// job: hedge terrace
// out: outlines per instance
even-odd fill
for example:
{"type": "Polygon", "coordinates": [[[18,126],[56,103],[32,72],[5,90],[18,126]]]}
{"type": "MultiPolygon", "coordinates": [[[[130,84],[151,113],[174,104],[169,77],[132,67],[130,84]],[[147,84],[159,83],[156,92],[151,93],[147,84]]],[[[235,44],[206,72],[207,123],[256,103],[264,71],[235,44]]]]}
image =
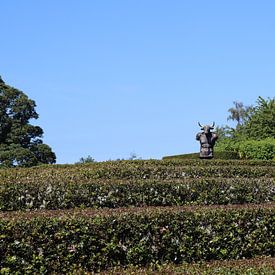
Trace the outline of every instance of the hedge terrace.
{"type": "Polygon", "coordinates": [[[183,268],[192,274],[247,274],[269,274],[270,270],[274,270],[275,208],[274,161],[212,160],[185,159],[175,160],[118,161],[77,165],[48,165],[30,168],[0,169],[0,274],[42,274],[59,273],[86,274],[86,272],[102,272],[116,274],[167,274],[180,273],[183,268]]]}
{"type": "Polygon", "coordinates": [[[223,260],[249,258],[260,256],[274,256],[275,213],[274,204],[264,204],[260,205],[243,205],[210,207],[140,208],[109,210],[85,210],[34,212],[19,212],[2,214],[0,225],[1,231],[0,251],[1,257],[1,267],[11,271],[15,267],[19,270],[26,272],[69,272],[78,269],[93,271],[98,271],[116,266],[137,265],[145,265],[158,262],[163,263],[171,262],[176,263],[213,260],[223,260]]]}

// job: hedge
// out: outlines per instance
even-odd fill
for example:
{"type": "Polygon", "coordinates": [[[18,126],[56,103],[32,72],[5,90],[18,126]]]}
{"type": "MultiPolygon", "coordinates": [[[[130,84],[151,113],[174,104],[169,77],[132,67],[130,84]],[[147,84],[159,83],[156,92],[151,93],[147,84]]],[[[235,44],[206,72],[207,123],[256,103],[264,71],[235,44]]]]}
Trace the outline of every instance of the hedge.
{"type": "Polygon", "coordinates": [[[14,273],[18,272],[26,274],[35,273],[66,273],[79,270],[90,271],[98,271],[117,266],[138,265],[143,266],[153,263],[181,263],[186,262],[251,258],[259,256],[274,256],[275,207],[272,205],[233,207],[168,208],[159,208],[104,210],[63,211],[0,213],[0,260],[1,272],[14,273]]]}
{"type": "Polygon", "coordinates": [[[227,179],[219,178],[192,179],[163,181],[145,180],[91,180],[87,182],[83,182],[49,181],[33,183],[24,183],[20,182],[14,183],[2,183],[0,186],[0,210],[5,211],[9,210],[40,209],[60,209],[78,207],[108,207],[112,208],[132,206],[167,206],[191,204],[203,205],[220,204],[263,203],[275,200],[275,183],[273,178],[262,177],[257,179],[245,178],[231,178],[227,179]]]}
{"type": "MultiPolygon", "coordinates": [[[[236,160],[240,159],[239,154],[233,151],[215,151],[214,154],[214,160],[236,160]]],[[[199,153],[189,153],[191,154],[186,154],[167,156],[163,157],[163,160],[169,160],[178,159],[182,160],[187,159],[198,159],[200,158],[199,153]]]]}
{"type": "MultiPolygon", "coordinates": [[[[129,267],[125,269],[119,268],[114,268],[110,270],[101,272],[100,275],[105,275],[109,274],[116,275],[132,274],[133,275],[137,274],[142,275],[151,275],[160,274],[164,275],[169,274],[182,274],[219,275],[226,275],[230,274],[239,275],[269,275],[274,273],[275,267],[275,258],[267,257],[258,257],[253,259],[238,260],[220,261],[203,262],[199,263],[194,263],[190,264],[186,263],[178,265],[168,264],[158,265],[158,264],[151,266],[143,268],[134,266],[129,267]]],[[[82,274],[79,270],[77,274],[82,274]]]]}
{"type": "Polygon", "coordinates": [[[199,159],[199,153],[191,153],[187,154],[183,154],[177,155],[165,156],[161,159],[165,160],[169,160],[178,159],[183,160],[188,159],[186,160],[191,159],[199,159]]]}
{"type": "Polygon", "coordinates": [[[239,149],[238,147],[239,154],[241,158],[250,159],[255,159],[270,160],[274,159],[275,161],[275,138],[267,138],[269,139],[259,140],[250,140],[244,141],[239,143],[239,149]]]}
{"type": "Polygon", "coordinates": [[[212,177],[228,178],[235,177],[247,177],[252,178],[265,176],[268,177],[275,177],[275,161],[257,162],[242,161],[231,162],[221,161],[217,166],[217,162],[199,161],[191,162],[171,161],[134,161],[130,162],[124,161],[113,162],[99,163],[84,165],[46,166],[30,168],[0,169],[0,184],[5,183],[43,183],[45,182],[50,183],[60,181],[71,183],[87,181],[94,179],[129,179],[142,180],[146,179],[161,180],[193,178],[212,177]]]}
{"type": "Polygon", "coordinates": [[[222,142],[217,144],[216,150],[219,151],[225,151],[223,150],[234,152],[242,159],[265,160],[275,160],[274,156],[275,154],[275,138],[265,138],[267,139],[257,140],[251,140],[247,139],[238,141],[234,141],[230,139],[223,140],[222,142]]]}

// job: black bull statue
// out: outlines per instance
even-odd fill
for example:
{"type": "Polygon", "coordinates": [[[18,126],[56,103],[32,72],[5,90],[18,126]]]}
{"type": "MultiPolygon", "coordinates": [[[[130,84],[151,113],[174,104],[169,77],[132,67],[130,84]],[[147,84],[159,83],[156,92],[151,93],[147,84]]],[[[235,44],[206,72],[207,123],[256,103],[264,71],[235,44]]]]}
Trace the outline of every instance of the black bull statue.
{"type": "Polygon", "coordinates": [[[198,123],[201,128],[202,132],[198,133],[196,136],[196,140],[199,140],[200,142],[201,147],[200,148],[200,158],[207,159],[213,158],[213,148],[217,139],[218,139],[218,135],[215,133],[210,131],[214,129],[214,127],[215,123],[213,122],[212,126],[208,125],[203,126],[199,123],[198,123]]]}

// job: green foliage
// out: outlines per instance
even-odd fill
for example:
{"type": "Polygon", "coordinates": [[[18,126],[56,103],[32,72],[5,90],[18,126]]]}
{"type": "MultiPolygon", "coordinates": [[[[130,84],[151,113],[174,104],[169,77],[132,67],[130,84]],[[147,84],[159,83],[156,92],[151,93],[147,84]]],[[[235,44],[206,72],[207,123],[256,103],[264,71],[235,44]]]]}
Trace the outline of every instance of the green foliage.
{"type": "Polygon", "coordinates": [[[251,112],[253,107],[251,106],[244,106],[242,102],[234,101],[233,103],[235,107],[228,109],[228,111],[230,114],[227,119],[228,120],[236,120],[237,122],[237,128],[245,122],[245,121],[249,116],[250,112],[251,112]]]}
{"type": "Polygon", "coordinates": [[[222,150],[220,151],[216,150],[214,154],[214,157],[218,159],[232,160],[236,160],[240,158],[239,157],[237,153],[231,150],[222,150]]]}
{"type": "Polygon", "coordinates": [[[79,162],[75,163],[77,164],[92,163],[96,161],[89,155],[85,158],[83,157],[80,158],[79,162]]]}
{"type": "Polygon", "coordinates": [[[252,114],[244,125],[240,129],[238,134],[240,138],[244,137],[245,138],[259,140],[267,138],[275,138],[275,98],[266,100],[261,97],[258,97],[257,104],[254,108],[252,114]]]}
{"type": "Polygon", "coordinates": [[[27,273],[66,273],[79,270],[88,271],[99,271],[116,266],[137,265],[144,266],[150,263],[179,263],[207,260],[223,260],[249,258],[260,256],[274,256],[274,207],[268,206],[233,207],[189,208],[145,208],[114,211],[106,210],[99,211],[81,210],[62,212],[28,212],[0,214],[0,228],[1,232],[0,251],[0,264],[1,268],[12,273],[18,272],[27,273]]]}
{"type": "MultiPolygon", "coordinates": [[[[238,124],[236,129],[230,128],[227,126],[218,128],[221,137],[217,143],[215,150],[218,151],[225,151],[235,153],[237,153],[239,157],[251,159],[272,159],[275,153],[274,151],[275,129],[275,98],[266,100],[261,97],[259,97],[257,101],[257,105],[253,107],[248,107],[244,108],[242,103],[238,103],[238,108],[234,108],[228,109],[231,113],[230,119],[237,120],[238,124]],[[260,140],[264,140],[261,143],[260,140]]],[[[236,102],[234,102],[235,106],[236,102]]]]}
{"type": "Polygon", "coordinates": [[[226,137],[228,138],[225,138],[221,141],[219,142],[215,148],[215,152],[222,152],[224,151],[233,153],[237,153],[238,151],[238,142],[236,140],[226,137]]]}
{"type": "Polygon", "coordinates": [[[6,169],[0,170],[0,210],[49,209],[60,209],[78,207],[108,207],[112,208],[134,206],[166,206],[191,204],[202,205],[238,203],[260,203],[274,200],[274,184],[273,179],[275,170],[273,161],[237,161],[213,160],[207,161],[186,159],[188,160],[170,160],[160,161],[156,160],[146,161],[122,161],[84,164],[80,165],[67,165],[43,166],[30,168],[6,169]]]}
{"type": "Polygon", "coordinates": [[[229,127],[228,125],[222,126],[218,126],[218,124],[215,128],[214,132],[218,135],[218,140],[216,142],[216,146],[217,148],[217,144],[218,144],[225,139],[233,136],[234,132],[234,129],[229,127]]]}
{"type": "Polygon", "coordinates": [[[274,159],[275,161],[275,139],[273,138],[266,138],[268,139],[260,140],[253,140],[243,141],[239,143],[238,151],[240,155],[241,158],[250,159],[255,159],[270,160],[274,159]]]}
{"type": "Polygon", "coordinates": [[[275,139],[273,138],[269,138],[261,140],[253,140],[235,141],[232,139],[227,138],[221,143],[217,146],[216,150],[219,152],[219,150],[223,151],[225,150],[232,153],[231,154],[232,156],[235,155],[239,158],[244,159],[272,160],[273,159],[274,161],[275,151],[275,139]]]}
{"type": "Polygon", "coordinates": [[[174,264],[155,264],[148,267],[142,267],[132,266],[125,269],[117,267],[111,269],[105,272],[101,272],[100,274],[126,275],[133,274],[145,275],[168,274],[185,274],[216,275],[260,275],[269,275],[274,273],[275,267],[275,259],[270,257],[258,257],[253,259],[232,260],[222,261],[217,261],[194,263],[189,264],[185,263],[176,265],[174,264]]]}
{"type": "Polygon", "coordinates": [[[87,182],[77,182],[68,184],[66,181],[54,182],[47,181],[34,183],[25,183],[21,181],[17,183],[11,182],[0,185],[0,210],[3,211],[33,209],[63,209],[79,207],[87,207],[100,208],[104,207],[115,208],[121,207],[160,206],[195,205],[232,204],[255,203],[261,203],[275,200],[275,186],[274,181],[270,178],[262,177],[255,179],[246,178],[214,179],[194,179],[170,181],[136,180],[129,180],[125,181],[117,180],[95,180],[87,182]]]}
{"type": "Polygon", "coordinates": [[[240,161],[212,160],[206,161],[198,159],[199,160],[152,160],[146,161],[141,160],[127,161],[98,162],[79,165],[59,165],[12,169],[4,169],[0,170],[0,183],[16,183],[14,182],[39,184],[48,183],[63,182],[68,184],[75,183],[86,183],[92,180],[108,179],[113,180],[174,180],[195,179],[207,177],[223,178],[242,177],[252,178],[265,177],[274,177],[275,174],[273,161],[240,161]]]}
{"type": "MultiPolygon", "coordinates": [[[[226,146],[226,142],[224,142],[219,148],[218,146],[218,150],[215,150],[214,155],[214,159],[219,160],[232,160],[239,159],[239,157],[237,153],[232,150],[232,147],[230,147],[226,146]]],[[[192,153],[188,154],[184,154],[180,155],[168,156],[163,157],[163,160],[174,160],[195,159],[199,159],[199,153],[192,153]]]]}
{"type": "MultiPolygon", "coordinates": [[[[91,273],[116,267],[119,273],[119,268],[133,266],[158,268],[166,274],[178,273],[180,267],[170,267],[172,263],[180,264],[188,262],[196,262],[207,261],[207,267],[195,267],[196,274],[207,274],[199,271],[209,271],[209,274],[226,274],[226,260],[269,256],[274,257],[274,174],[274,161],[256,160],[210,160],[190,159],[172,160],[147,160],[96,162],[73,165],[49,165],[27,168],[0,169],[0,271],[4,274],[70,274],[70,272],[77,274],[91,273]],[[213,269],[208,266],[209,261],[222,260],[224,265],[213,269]]],[[[249,269],[250,273],[255,270],[265,272],[270,270],[270,266],[258,269],[249,269]]],[[[244,273],[245,267],[231,270],[236,270],[244,273]]]]}
{"type": "Polygon", "coordinates": [[[36,106],[34,101],[30,99],[22,92],[5,84],[1,78],[0,85],[0,166],[12,167],[19,166],[27,167],[43,163],[54,163],[56,158],[50,147],[42,142],[43,130],[38,126],[33,126],[28,122],[32,119],[37,119],[38,115],[35,109],[36,106]]]}
{"type": "Polygon", "coordinates": [[[179,155],[167,156],[163,157],[163,160],[169,160],[178,159],[180,160],[183,159],[181,160],[186,159],[199,159],[199,153],[191,153],[187,154],[183,154],[179,155]]]}

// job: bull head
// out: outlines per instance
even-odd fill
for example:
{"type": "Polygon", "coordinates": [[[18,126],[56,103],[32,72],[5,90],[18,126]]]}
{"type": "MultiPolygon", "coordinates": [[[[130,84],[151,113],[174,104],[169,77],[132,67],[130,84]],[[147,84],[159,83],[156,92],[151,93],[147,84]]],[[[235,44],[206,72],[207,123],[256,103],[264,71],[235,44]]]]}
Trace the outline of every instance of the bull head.
{"type": "Polygon", "coordinates": [[[199,121],[198,124],[201,128],[205,134],[209,134],[211,129],[212,130],[213,130],[215,125],[215,122],[213,122],[212,126],[208,125],[206,125],[202,126],[199,121]]]}

